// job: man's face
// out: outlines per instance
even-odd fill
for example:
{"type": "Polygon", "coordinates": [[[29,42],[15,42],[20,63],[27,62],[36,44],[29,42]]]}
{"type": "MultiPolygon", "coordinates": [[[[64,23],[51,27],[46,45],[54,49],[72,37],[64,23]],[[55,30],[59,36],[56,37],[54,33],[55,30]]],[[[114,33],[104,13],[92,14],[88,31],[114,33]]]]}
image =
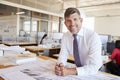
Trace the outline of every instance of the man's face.
{"type": "Polygon", "coordinates": [[[80,17],[77,13],[73,13],[75,14],[71,14],[69,17],[65,17],[65,24],[68,30],[73,34],[77,34],[79,31],[81,27],[82,23],[82,18],[80,18],[80,17]]]}

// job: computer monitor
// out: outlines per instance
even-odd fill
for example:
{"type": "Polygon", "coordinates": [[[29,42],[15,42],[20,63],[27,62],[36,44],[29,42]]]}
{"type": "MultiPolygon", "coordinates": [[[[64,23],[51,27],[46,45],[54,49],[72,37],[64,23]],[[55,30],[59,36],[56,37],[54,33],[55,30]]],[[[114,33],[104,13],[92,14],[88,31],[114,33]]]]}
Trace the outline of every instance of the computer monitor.
{"type": "Polygon", "coordinates": [[[109,35],[101,34],[99,34],[102,44],[107,44],[109,35]]]}
{"type": "Polygon", "coordinates": [[[111,55],[113,51],[113,50],[115,47],[115,42],[107,42],[107,54],[111,55]]]}

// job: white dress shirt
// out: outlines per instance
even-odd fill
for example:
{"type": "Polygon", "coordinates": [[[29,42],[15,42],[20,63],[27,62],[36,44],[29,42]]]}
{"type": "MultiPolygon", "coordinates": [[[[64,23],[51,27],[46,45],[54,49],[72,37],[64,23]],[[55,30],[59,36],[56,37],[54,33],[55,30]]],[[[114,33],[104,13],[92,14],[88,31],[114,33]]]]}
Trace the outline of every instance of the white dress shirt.
{"type": "MultiPolygon", "coordinates": [[[[87,29],[83,27],[82,26],[79,32],[78,31],[77,37],[79,53],[80,53],[79,55],[82,66],[83,67],[79,67],[75,68],[77,69],[77,74],[80,75],[86,75],[93,74],[97,73],[99,69],[102,65],[101,51],[101,47],[102,47],[100,39],[98,35],[98,34],[93,31],[87,29]]],[[[67,32],[63,35],[62,42],[62,44],[60,54],[58,60],[59,63],[63,63],[63,65],[66,65],[68,56],[71,55],[73,56],[73,36],[69,31],[67,32]]]]}

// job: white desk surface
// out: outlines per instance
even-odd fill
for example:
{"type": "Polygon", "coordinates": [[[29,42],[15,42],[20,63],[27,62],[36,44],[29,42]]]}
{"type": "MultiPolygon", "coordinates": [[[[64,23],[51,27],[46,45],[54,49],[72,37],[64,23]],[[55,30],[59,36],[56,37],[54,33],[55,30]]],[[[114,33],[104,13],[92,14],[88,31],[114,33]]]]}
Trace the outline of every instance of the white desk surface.
{"type": "MultiPolygon", "coordinates": [[[[64,77],[58,76],[54,74],[54,65],[56,64],[56,60],[53,59],[45,56],[40,56],[40,61],[33,62],[25,64],[22,65],[9,68],[5,68],[4,70],[2,69],[0,69],[0,75],[4,76],[4,78],[8,78],[10,80],[22,80],[20,79],[25,80],[25,79],[28,80],[35,80],[39,78],[40,79],[42,78],[46,80],[70,80],[70,79],[75,80],[120,80],[120,77],[112,75],[113,74],[109,74],[104,72],[100,72],[94,75],[82,76],[78,76],[72,75],[64,77]],[[26,70],[30,72],[29,74],[25,72],[26,70]],[[36,74],[37,76],[32,75],[32,74],[36,74]],[[14,77],[12,76],[17,75],[14,77]],[[14,73],[13,71],[14,69],[14,73]],[[11,74],[8,74],[9,73],[11,74]],[[25,75],[26,74],[28,75],[25,75]]],[[[4,80],[5,79],[0,79],[0,80],[4,80]]]]}

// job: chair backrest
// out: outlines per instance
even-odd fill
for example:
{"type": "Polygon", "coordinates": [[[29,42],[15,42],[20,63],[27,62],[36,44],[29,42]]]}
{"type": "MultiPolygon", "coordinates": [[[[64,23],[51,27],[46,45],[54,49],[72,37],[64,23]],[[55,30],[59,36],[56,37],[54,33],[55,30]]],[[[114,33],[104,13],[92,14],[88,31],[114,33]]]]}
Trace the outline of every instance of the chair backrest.
{"type": "Polygon", "coordinates": [[[120,49],[120,40],[116,40],[115,45],[115,47],[120,49]]]}
{"type": "Polygon", "coordinates": [[[48,34],[44,34],[41,39],[40,42],[41,45],[43,40],[43,39],[48,36],[46,35],[48,34]]]}
{"type": "Polygon", "coordinates": [[[115,43],[113,42],[107,42],[107,53],[111,54],[113,50],[115,47],[115,43]]]}

